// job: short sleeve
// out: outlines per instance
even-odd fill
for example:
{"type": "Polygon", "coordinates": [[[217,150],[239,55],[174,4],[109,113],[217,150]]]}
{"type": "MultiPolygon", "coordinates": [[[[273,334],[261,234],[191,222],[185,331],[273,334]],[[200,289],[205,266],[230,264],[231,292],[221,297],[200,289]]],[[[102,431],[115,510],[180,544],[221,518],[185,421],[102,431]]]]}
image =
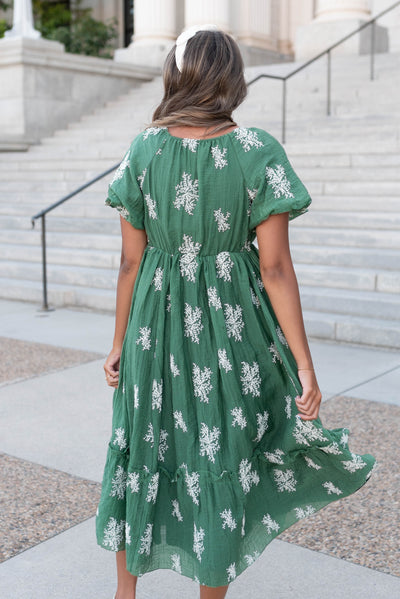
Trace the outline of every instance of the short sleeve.
{"type": "Polygon", "coordinates": [[[134,153],[132,144],[116,171],[112,180],[108,188],[108,195],[105,204],[116,209],[124,219],[128,221],[134,228],[140,229],[144,229],[144,201],[142,191],[138,179],[135,174],[134,165],[134,153]]]}
{"type": "Polygon", "coordinates": [[[306,212],[311,202],[311,198],[306,188],[295,172],[289,161],[282,145],[273,137],[269,135],[263,149],[265,156],[262,161],[257,161],[257,167],[260,171],[258,176],[251,209],[249,227],[252,230],[271,215],[288,212],[290,220],[306,212]]]}

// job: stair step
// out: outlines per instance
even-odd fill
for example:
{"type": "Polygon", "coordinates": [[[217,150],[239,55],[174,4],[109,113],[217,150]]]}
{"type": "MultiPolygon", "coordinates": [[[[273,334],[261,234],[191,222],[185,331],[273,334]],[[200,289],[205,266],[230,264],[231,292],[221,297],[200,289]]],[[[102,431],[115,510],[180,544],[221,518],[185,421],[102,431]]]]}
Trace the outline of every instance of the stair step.
{"type": "MultiPolygon", "coordinates": [[[[303,243],[307,245],[311,243],[320,246],[359,247],[371,248],[372,247],[390,249],[400,249],[400,232],[368,229],[354,229],[325,228],[327,227],[314,228],[306,226],[301,227],[291,226],[290,231],[290,238],[293,243],[298,244],[303,243]]],[[[308,215],[302,217],[305,222],[308,215]]]]}
{"type": "Polygon", "coordinates": [[[335,246],[298,244],[292,243],[291,248],[292,257],[295,263],[325,265],[343,267],[355,267],[376,269],[386,271],[399,271],[400,255],[399,251],[380,248],[373,248],[339,247],[335,246]]]}
{"type": "MultiPolygon", "coordinates": [[[[396,213],[366,212],[355,212],[349,211],[343,212],[339,212],[331,210],[319,211],[310,209],[307,215],[307,227],[343,228],[344,229],[362,229],[385,230],[394,231],[400,229],[400,211],[396,213]]],[[[301,227],[300,219],[293,220],[292,227],[301,227]]],[[[398,202],[400,210],[400,197],[398,202]]]]}

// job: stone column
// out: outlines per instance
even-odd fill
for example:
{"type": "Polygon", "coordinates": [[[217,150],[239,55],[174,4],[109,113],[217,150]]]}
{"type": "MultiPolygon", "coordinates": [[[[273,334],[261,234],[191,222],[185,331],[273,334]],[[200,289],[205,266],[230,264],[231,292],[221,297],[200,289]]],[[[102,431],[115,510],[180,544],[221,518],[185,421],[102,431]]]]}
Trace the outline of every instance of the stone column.
{"type": "Polygon", "coordinates": [[[185,0],[185,29],[194,25],[213,24],[225,31],[230,31],[231,27],[229,0],[185,0]]]}
{"type": "Polygon", "coordinates": [[[116,50],[114,56],[115,61],[127,62],[138,65],[160,68],[162,65],[168,52],[173,46],[177,37],[176,26],[176,4],[175,0],[135,0],[134,9],[134,34],[132,43],[126,48],[116,50]]]}
{"type": "Polygon", "coordinates": [[[40,32],[34,29],[33,15],[32,10],[32,4],[31,0],[14,0],[13,25],[12,29],[5,32],[5,38],[24,38],[37,39],[41,37],[40,32]]]}
{"type": "MultiPolygon", "coordinates": [[[[359,27],[371,18],[368,1],[364,0],[317,0],[316,11],[316,17],[309,24],[299,28],[296,34],[295,50],[296,60],[302,60],[310,58],[327,48],[359,27]]],[[[335,49],[335,54],[359,54],[368,53],[370,49],[371,28],[366,28],[335,49]]],[[[375,30],[375,46],[377,52],[384,52],[388,50],[388,39],[387,30],[378,24],[375,30]]]]}

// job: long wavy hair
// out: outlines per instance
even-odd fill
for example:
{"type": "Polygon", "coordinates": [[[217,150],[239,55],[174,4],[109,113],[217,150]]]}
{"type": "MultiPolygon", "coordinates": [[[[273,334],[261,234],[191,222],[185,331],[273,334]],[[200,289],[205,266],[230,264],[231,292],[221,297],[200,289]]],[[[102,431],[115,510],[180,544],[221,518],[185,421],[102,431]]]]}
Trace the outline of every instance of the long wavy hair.
{"type": "Polygon", "coordinates": [[[169,53],[165,61],[163,70],[164,92],[163,98],[153,115],[152,127],[186,126],[211,127],[213,133],[235,125],[231,114],[243,101],[247,93],[247,88],[244,78],[244,67],[242,57],[238,46],[231,36],[221,31],[198,31],[187,43],[183,60],[182,73],[178,70],[175,59],[175,45],[169,53]]]}

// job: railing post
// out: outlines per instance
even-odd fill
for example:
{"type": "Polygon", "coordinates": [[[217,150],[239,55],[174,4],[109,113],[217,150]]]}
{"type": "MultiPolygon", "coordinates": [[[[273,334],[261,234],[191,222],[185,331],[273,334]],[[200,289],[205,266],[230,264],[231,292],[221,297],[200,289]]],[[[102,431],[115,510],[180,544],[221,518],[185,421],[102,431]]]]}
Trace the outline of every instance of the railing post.
{"type": "Polygon", "coordinates": [[[41,217],[41,231],[42,253],[42,273],[43,293],[43,297],[42,310],[47,311],[49,310],[47,295],[47,274],[46,251],[46,234],[45,217],[45,213],[41,217]]]}
{"type": "Polygon", "coordinates": [[[374,80],[375,53],[375,40],[376,26],[376,22],[374,19],[371,23],[371,39],[370,60],[370,81],[374,80]]]}
{"type": "Polygon", "coordinates": [[[327,55],[327,115],[330,116],[331,114],[331,52],[332,51],[328,50],[327,55]]]}
{"type": "Polygon", "coordinates": [[[282,143],[285,144],[286,142],[286,114],[287,106],[286,108],[287,96],[287,92],[286,87],[287,81],[285,77],[282,81],[283,81],[283,86],[282,107],[282,143]]]}

